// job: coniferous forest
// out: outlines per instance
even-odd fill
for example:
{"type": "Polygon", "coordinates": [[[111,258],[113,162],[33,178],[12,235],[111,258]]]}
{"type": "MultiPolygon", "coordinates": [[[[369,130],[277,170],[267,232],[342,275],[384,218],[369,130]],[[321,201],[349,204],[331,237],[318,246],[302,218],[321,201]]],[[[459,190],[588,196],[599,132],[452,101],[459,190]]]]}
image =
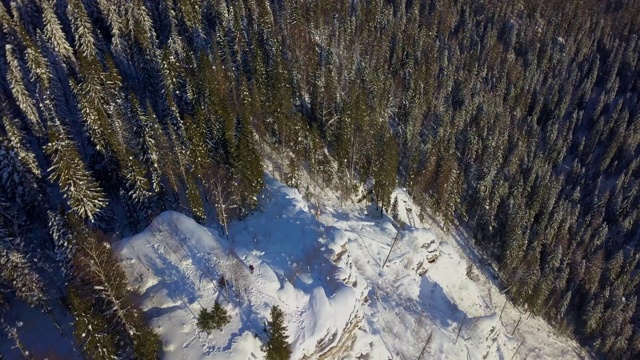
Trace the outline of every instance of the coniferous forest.
{"type": "Polygon", "coordinates": [[[512,300],[574,336],[604,358],[635,359],[640,358],[640,243],[640,2],[635,0],[546,0],[542,1],[454,0],[293,1],[277,0],[0,0],[0,326],[5,337],[14,333],[1,314],[19,299],[48,313],[53,302],[63,302],[73,313],[78,343],[88,358],[154,358],[160,342],[134,305],[125,277],[107,244],[116,236],[142,230],[161,211],[173,209],[222,228],[256,210],[265,172],[262,159],[267,149],[282,155],[281,177],[296,186],[296,173],[303,168],[318,182],[348,194],[367,180],[380,207],[388,211],[394,186],[405,186],[419,203],[440,216],[446,224],[461,223],[497,266],[512,300]]]}

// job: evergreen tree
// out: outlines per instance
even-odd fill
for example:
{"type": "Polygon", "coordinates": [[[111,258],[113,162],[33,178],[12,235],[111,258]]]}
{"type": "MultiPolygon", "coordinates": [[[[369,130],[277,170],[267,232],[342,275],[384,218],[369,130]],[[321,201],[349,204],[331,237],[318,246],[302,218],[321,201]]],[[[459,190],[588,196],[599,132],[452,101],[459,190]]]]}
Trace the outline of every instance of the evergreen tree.
{"type": "Polygon", "coordinates": [[[4,141],[0,140],[0,170],[0,183],[4,188],[5,195],[8,199],[13,200],[19,213],[22,211],[33,210],[40,198],[38,191],[38,182],[33,173],[25,167],[19,156],[20,152],[14,149],[4,141]]]}
{"type": "Polygon", "coordinates": [[[31,150],[27,144],[28,137],[21,131],[15,122],[4,116],[2,116],[3,123],[7,134],[7,140],[11,147],[15,151],[18,158],[22,164],[28,168],[33,175],[37,178],[41,178],[41,172],[34,153],[31,150]]]}
{"type": "Polygon", "coordinates": [[[93,309],[94,304],[89,294],[83,294],[77,289],[69,286],[67,300],[72,313],[75,319],[74,328],[74,336],[83,353],[87,358],[103,360],[109,360],[117,357],[118,353],[116,343],[116,339],[112,331],[110,331],[108,324],[104,318],[93,309]]]}
{"type": "Polygon", "coordinates": [[[156,359],[160,344],[160,340],[157,334],[147,327],[143,321],[143,316],[131,299],[132,293],[128,286],[126,275],[115,258],[108,244],[100,241],[101,234],[87,231],[80,224],[76,224],[71,227],[78,246],[74,259],[74,263],[78,275],[75,280],[80,286],[88,286],[94,290],[89,294],[90,298],[83,301],[93,301],[97,309],[98,314],[106,321],[110,329],[119,329],[115,333],[119,350],[125,354],[130,353],[141,359],[156,359]]]}
{"type": "Polygon", "coordinates": [[[392,219],[397,222],[399,221],[398,207],[398,203],[397,196],[394,196],[393,199],[390,212],[392,219]]]}
{"type": "Polygon", "coordinates": [[[47,299],[45,283],[40,276],[35,270],[33,265],[17,250],[5,242],[5,239],[0,239],[0,284],[5,285],[14,296],[34,307],[43,307],[47,306],[47,299]]]}
{"type": "Polygon", "coordinates": [[[254,143],[254,134],[249,124],[246,119],[240,117],[237,119],[236,132],[237,142],[233,154],[233,170],[236,181],[236,189],[241,206],[245,215],[255,209],[258,204],[258,196],[264,186],[262,162],[261,157],[254,143]]]}
{"type": "Polygon", "coordinates": [[[48,226],[49,234],[53,240],[55,248],[54,249],[54,256],[65,280],[69,280],[72,276],[72,261],[75,251],[75,247],[73,240],[69,231],[66,216],[62,207],[61,206],[58,212],[48,211],[48,226]]]}
{"type": "Polygon", "coordinates": [[[225,309],[216,301],[211,311],[210,311],[205,308],[202,309],[198,316],[197,323],[198,328],[204,331],[210,331],[214,329],[218,330],[222,330],[223,327],[230,322],[231,318],[225,309]]]}
{"type": "Polygon", "coordinates": [[[93,34],[93,25],[81,0],[70,0],[67,9],[67,14],[70,21],[75,39],[75,48],[79,56],[81,56],[86,59],[93,59],[96,55],[96,43],[93,34]]]}
{"type": "Polygon", "coordinates": [[[45,90],[49,89],[51,75],[47,60],[43,55],[41,50],[36,43],[31,37],[23,25],[19,21],[15,13],[13,18],[7,13],[3,6],[0,6],[0,20],[6,33],[11,35],[16,34],[25,49],[25,57],[27,61],[27,66],[31,72],[31,76],[37,78],[45,90]]]}
{"type": "Polygon", "coordinates": [[[389,209],[391,202],[391,194],[396,185],[396,181],[398,161],[397,147],[394,140],[390,136],[385,134],[385,128],[379,136],[378,143],[372,163],[372,176],[374,180],[373,187],[377,202],[381,208],[389,209]]]}
{"type": "Polygon", "coordinates": [[[291,355],[290,345],[287,342],[287,336],[286,334],[287,328],[284,322],[284,315],[281,309],[275,304],[271,309],[271,320],[267,324],[268,330],[267,328],[268,339],[266,345],[266,360],[288,360],[291,355]]]}
{"type": "Polygon", "coordinates": [[[69,44],[63,31],[62,26],[53,8],[55,3],[51,0],[42,0],[41,4],[43,12],[44,34],[47,39],[57,53],[63,59],[71,64],[75,64],[75,59],[72,48],[69,44]]]}
{"type": "Polygon", "coordinates": [[[43,134],[43,128],[36,105],[24,83],[22,70],[20,64],[19,58],[17,56],[15,48],[11,45],[7,44],[5,47],[6,53],[6,57],[9,67],[7,76],[14,99],[28,120],[32,131],[38,136],[43,134]]]}
{"type": "Polygon", "coordinates": [[[93,221],[102,208],[104,208],[107,204],[104,193],[100,187],[87,170],[77,150],[73,141],[69,139],[60,125],[49,128],[49,139],[50,143],[46,146],[46,151],[51,160],[50,174],[49,178],[57,183],[64,194],[70,208],[73,212],[83,217],[93,221]]]}

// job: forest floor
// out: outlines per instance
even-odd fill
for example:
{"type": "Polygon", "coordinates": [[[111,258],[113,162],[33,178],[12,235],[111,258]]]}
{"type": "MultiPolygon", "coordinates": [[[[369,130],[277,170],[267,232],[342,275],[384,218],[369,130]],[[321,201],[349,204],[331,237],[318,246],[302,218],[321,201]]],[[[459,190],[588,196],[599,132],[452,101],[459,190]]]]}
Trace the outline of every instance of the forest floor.
{"type": "Polygon", "coordinates": [[[134,289],[139,290],[141,307],[163,340],[164,359],[260,359],[264,357],[261,345],[266,336],[264,329],[271,306],[278,305],[284,310],[293,359],[576,359],[589,357],[574,341],[556,333],[544,320],[526,313],[507,301],[491,271],[461,228],[455,226],[449,231],[443,231],[431,216],[419,216],[419,210],[403,189],[397,189],[393,194],[398,197],[400,226],[389,218],[370,215],[367,207],[354,201],[339,201],[339,196],[331,191],[311,188],[305,195],[268,177],[262,209],[245,219],[231,225],[228,239],[213,228],[206,228],[177,212],[166,212],[157,217],[144,232],[113,244],[134,289]],[[201,309],[212,307],[217,300],[232,314],[232,321],[220,331],[202,332],[196,328],[196,318],[201,309]],[[434,263],[426,260],[435,247],[439,245],[439,257],[434,263]],[[220,286],[221,275],[229,282],[227,287],[220,286]],[[386,265],[382,266],[396,237],[386,265]]]}

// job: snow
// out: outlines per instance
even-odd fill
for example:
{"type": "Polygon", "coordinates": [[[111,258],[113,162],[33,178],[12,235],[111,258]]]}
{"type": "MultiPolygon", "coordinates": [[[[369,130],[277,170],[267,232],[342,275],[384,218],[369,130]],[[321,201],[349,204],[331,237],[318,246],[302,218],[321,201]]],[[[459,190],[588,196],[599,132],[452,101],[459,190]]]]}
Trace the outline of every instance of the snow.
{"type": "MultiPolygon", "coordinates": [[[[64,309],[64,305],[57,301],[53,301],[51,314],[47,315],[39,309],[34,308],[25,303],[15,299],[12,305],[4,315],[4,320],[8,326],[16,327],[20,340],[29,351],[32,359],[66,359],[70,360],[81,359],[81,354],[75,347],[70,315],[64,309]]],[[[0,359],[12,360],[17,359],[24,359],[19,350],[15,347],[15,343],[7,338],[4,332],[0,330],[0,359]]]]}
{"type": "Polygon", "coordinates": [[[117,242],[113,246],[127,273],[131,286],[140,292],[140,305],[162,338],[165,359],[262,359],[265,355],[260,346],[265,339],[264,326],[273,305],[279,305],[284,312],[293,359],[416,359],[422,353],[422,359],[509,359],[513,358],[566,359],[586,357],[574,341],[558,335],[543,321],[507,303],[500,318],[500,313],[506,301],[487,268],[478,261],[477,251],[459,227],[445,233],[427,213],[423,217],[405,190],[397,189],[394,193],[399,203],[399,216],[404,226],[396,224],[388,217],[370,217],[363,205],[348,200],[342,201],[334,192],[310,186],[313,201],[267,176],[262,209],[247,218],[230,224],[229,239],[175,211],[160,214],[141,234],[117,242]],[[204,307],[211,308],[217,300],[231,313],[232,321],[221,331],[199,332],[195,325],[198,312],[204,307]],[[217,282],[223,275],[231,285],[226,289],[217,282]],[[440,254],[435,262],[427,262],[434,253],[440,254]],[[389,256],[389,251],[397,235],[398,239],[389,256]],[[466,275],[470,263],[474,274],[466,275]]]}

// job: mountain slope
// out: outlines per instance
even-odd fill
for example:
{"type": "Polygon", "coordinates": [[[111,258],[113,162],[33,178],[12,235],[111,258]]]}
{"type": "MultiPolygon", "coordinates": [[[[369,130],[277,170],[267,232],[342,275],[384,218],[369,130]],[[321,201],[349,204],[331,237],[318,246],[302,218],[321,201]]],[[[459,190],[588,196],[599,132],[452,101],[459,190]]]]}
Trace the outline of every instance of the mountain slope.
{"type": "Polygon", "coordinates": [[[315,192],[320,208],[315,208],[297,191],[268,178],[261,211],[231,225],[229,240],[178,213],[166,212],[157,217],[144,232],[113,245],[124,266],[131,284],[140,291],[142,307],[163,340],[165,359],[196,359],[215,354],[216,359],[248,359],[265,357],[260,346],[271,305],[279,305],[284,311],[294,358],[353,359],[440,358],[505,359],[530,357],[556,359],[571,359],[583,357],[574,341],[556,335],[543,320],[522,315],[509,303],[502,312],[505,299],[498,289],[464,253],[473,251],[458,229],[449,235],[420,221],[418,209],[403,190],[397,189],[400,219],[407,223],[401,230],[387,217],[371,217],[359,204],[339,208],[336,196],[330,192],[315,192]],[[220,332],[205,333],[196,330],[196,316],[203,307],[210,308],[217,299],[232,314],[232,321],[220,332]],[[434,263],[427,262],[428,250],[432,250],[434,241],[439,244],[440,256],[434,263]],[[384,269],[380,268],[397,234],[398,238],[384,269]],[[220,285],[221,275],[231,284],[226,289],[220,285]]]}

